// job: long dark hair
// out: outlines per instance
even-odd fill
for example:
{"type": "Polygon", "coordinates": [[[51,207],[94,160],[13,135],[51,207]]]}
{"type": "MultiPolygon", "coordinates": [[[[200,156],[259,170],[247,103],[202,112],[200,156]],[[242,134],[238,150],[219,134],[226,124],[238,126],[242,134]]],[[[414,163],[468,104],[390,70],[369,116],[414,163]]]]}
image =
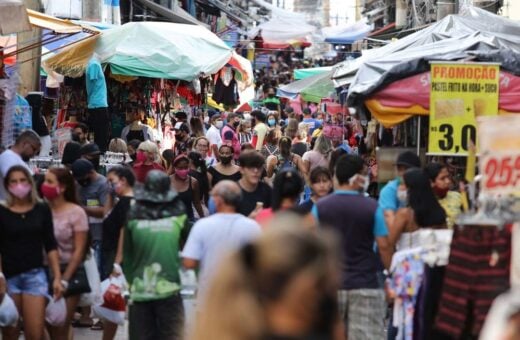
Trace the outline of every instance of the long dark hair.
{"type": "Polygon", "coordinates": [[[403,176],[404,182],[408,190],[408,197],[409,205],[413,210],[415,214],[415,220],[420,227],[424,227],[442,225],[446,223],[446,213],[437,200],[433,192],[429,178],[423,170],[417,168],[413,168],[406,171],[403,176]]]}
{"type": "Polygon", "coordinates": [[[207,168],[205,160],[200,153],[194,151],[190,151],[188,155],[189,160],[193,163],[198,170],[197,170],[201,175],[199,177],[200,185],[200,189],[202,196],[201,198],[206,202],[209,198],[209,183],[207,173],[207,168]]]}
{"type": "Polygon", "coordinates": [[[297,171],[288,167],[287,169],[283,169],[277,173],[275,177],[273,182],[272,201],[272,210],[276,211],[280,209],[283,199],[288,198],[292,199],[297,200],[303,190],[304,186],[303,180],[297,171]]]}
{"type": "Polygon", "coordinates": [[[74,178],[68,169],[62,168],[50,168],[48,171],[56,176],[57,180],[59,184],[65,186],[64,195],[64,199],[68,202],[78,204],[78,200],[75,182],[74,178]]]}
{"type": "Polygon", "coordinates": [[[439,175],[440,173],[443,169],[447,169],[447,167],[445,164],[437,163],[433,162],[435,163],[430,163],[425,166],[425,172],[428,176],[431,182],[434,182],[439,175]]]}
{"type": "Polygon", "coordinates": [[[280,138],[278,146],[279,148],[281,158],[282,157],[285,159],[289,159],[291,155],[291,152],[292,142],[290,138],[286,136],[280,138]]]}

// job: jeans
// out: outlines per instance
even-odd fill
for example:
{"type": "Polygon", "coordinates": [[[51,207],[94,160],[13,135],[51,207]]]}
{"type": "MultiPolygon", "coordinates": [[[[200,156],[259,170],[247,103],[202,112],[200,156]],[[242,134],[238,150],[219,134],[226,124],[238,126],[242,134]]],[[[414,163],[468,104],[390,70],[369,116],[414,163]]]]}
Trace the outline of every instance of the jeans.
{"type": "Polygon", "coordinates": [[[11,277],[7,279],[7,291],[10,295],[17,294],[24,294],[36,296],[41,296],[48,297],[48,282],[46,273],[43,268],[36,268],[19,274],[15,276],[11,277]]]}
{"type": "Polygon", "coordinates": [[[175,340],[184,338],[184,311],[183,302],[179,294],[177,294],[171,297],[159,300],[143,302],[133,302],[129,308],[129,340],[175,340]]]}

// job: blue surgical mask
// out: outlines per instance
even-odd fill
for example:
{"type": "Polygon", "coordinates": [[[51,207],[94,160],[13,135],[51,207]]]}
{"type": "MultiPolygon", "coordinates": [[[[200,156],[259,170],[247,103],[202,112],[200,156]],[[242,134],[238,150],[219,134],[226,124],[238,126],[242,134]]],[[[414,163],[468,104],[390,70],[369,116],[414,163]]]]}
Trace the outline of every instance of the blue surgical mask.
{"type": "Polygon", "coordinates": [[[268,125],[272,127],[276,125],[276,120],[274,119],[269,119],[268,121],[268,125]]]}

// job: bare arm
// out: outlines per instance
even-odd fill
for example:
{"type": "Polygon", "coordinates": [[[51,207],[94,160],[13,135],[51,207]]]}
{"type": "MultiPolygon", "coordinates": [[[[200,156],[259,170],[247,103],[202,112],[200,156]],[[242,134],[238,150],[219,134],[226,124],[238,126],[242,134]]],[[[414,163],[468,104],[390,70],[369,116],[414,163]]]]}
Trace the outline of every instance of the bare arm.
{"type": "Polygon", "coordinates": [[[266,171],[267,173],[267,177],[270,178],[273,176],[277,161],[277,157],[272,155],[268,157],[267,162],[267,167],[266,171]]]}
{"type": "Polygon", "coordinates": [[[394,214],[393,223],[389,225],[389,235],[388,237],[391,244],[394,248],[409,221],[410,213],[409,208],[403,208],[398,210],[398,212],[394,214]]]}
{"type": "Polygon", "coordinates": [[[105,215],[105,207],[84,207],[85,211],[86,212],[88,216],[99,218],[103,218],[105,215]]]}
{"type": "Polygon", "coordinates": [[[118,243],[117,250],[114,262],[120,265],[122,264],[123,260],[123,255],[124,235],[124,228],[125,227],[121,228],[118,243]]]}
{"type": "Polygon", "coordinates": [[[199,185],[198,181],[194,178],[192,178],[192,184],[193,200],[193,204],[198,213],[200,218],[204,218],[204,210],[203,212],[200,196],[199,185]]]}
{"type": "Polygon", "coordinates": [[[384,210],[384,216],[385,222],[387,226],[392,226],[394,223],[395,215],[395,211],[391,210],[384,210]]]}
{"type": "Polygon", "coordinates": [[[61,282],[61,276],[59,262],[59,256],[57,250],[52,250],[47,253],[49,265],[52,271],[53,275],[53,281],[52,285],[53,289],[53,297],[57,300],[62,296],[63,288],[61,282]]]}
{"type": "Polygon", "coordinates": [[[62,275],[63,280],[69,281],[76,271],[78,267],[82,262],[85,254],[87,243],[87,231],[82,232],[74,232],[74,251],[65,271],[62,275]]]}
{"type": "Polygon", "coordinates": [[[376,241],[382,262],[386,270],[390,268],[393,252],[393,246],[390,242],[387,236],[382,236],[380,237],[376,237],[376,241]]]}

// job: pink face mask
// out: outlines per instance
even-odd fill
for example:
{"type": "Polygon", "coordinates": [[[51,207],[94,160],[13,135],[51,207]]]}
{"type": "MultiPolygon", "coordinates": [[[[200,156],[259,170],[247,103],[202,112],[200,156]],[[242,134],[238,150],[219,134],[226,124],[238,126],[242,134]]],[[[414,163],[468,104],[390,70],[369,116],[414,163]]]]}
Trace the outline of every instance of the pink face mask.
{"type": "Polygon", "coordinates": [[[26,197],[32,189],[31,185],[27,183],[17,183],[19,184],[14,184],[9,186],[8,189],[11,194],[20,199],[22,199],[26,197]]]}
{"type": "Polygon", "coordinates": [[[139,163],[141,163],[145,161],[146,161],[147,158],[145,152],[144,152],[140,150],[138,151],[137,152],[136,161],[139,163]]]}
{"type": "Polygon", "coordinates": [[[176,168],[175,173],[179,178],[184,180],[185,179],[187,178],[189,173],[189,169],[177,169],[176,168]]]}

